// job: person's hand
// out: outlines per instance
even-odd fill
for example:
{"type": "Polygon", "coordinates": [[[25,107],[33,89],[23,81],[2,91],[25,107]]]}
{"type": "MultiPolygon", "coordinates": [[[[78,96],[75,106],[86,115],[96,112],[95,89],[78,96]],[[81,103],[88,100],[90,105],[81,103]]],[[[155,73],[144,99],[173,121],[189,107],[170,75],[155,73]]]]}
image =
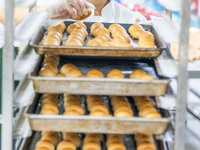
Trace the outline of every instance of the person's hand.
{"type": "Polygon", "coordinates": [[[87,15],[87,10],[89,7],[85,1],[83,0],[66,0],[66,1],[65,5],[59,7],[56,11],[56,17],[53,16],[52,19],[75,19],[79,16],[87,15]]]}

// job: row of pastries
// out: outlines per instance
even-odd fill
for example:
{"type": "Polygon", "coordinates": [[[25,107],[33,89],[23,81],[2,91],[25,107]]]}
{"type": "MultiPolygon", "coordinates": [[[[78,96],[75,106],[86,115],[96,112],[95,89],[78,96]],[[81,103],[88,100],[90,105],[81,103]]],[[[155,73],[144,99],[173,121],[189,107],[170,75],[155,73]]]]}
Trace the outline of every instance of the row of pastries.
{"type": "MultiPolygon", "coordinates": [[[[154,35],[150,32],[145,30],[141,25],[135,24],[130,26],[127,33],[125,28],[119,24],[111,24],[108,29],[101,23],[98,22],[91,25],[90,30],[90,35],[94,37],[95,38],[90,39],[86,45],[90,47],[90,46],[105,47],[129,47],[129,48],[133,47],[131,43],[131,37],[136,40],[138,40],[138,47],[143,48],[155,48],[155,42],[154,35]]],[[[85,38],[86,39],[88,35],[87,26],[82,22],[76,22],[66,27],[67,26],[63,23],[59,25],[48,28],[47,32],[47,36],[43,38],[42,45],[47,46],[59,46],[61,43],[63,39],[63,35],[66,29],[68,35],[67,40],[65,44],[67,46],[84,46],[85,42],[85,38]]]]}

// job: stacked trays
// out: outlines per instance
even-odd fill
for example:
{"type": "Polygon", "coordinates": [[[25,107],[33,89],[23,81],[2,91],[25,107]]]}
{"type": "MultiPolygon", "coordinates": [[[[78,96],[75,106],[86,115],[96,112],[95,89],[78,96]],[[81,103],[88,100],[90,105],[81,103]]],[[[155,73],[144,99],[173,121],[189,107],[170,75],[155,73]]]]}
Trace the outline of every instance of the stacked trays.
{"type": "MultiPolygon", "coordinates": [[[[147,30],[151,31],[155,37],[156,44],[155,48],[137,48],[137,41],[132,39],[133,48],[101,47],[88,47],[84,45],[83,47],[62,46],[66,41],[67,36],[64,34],[64,40],[61,46],[40,46],[41,42],[46,33],[43,28],[32,43],[37,53],[47,55],[66,55],[64,56],[60,56],[59,61],[58,70],[61,70],[61,67],[66,64],[72,64],[76,66],[83,76],[78,78],[74,77],[44,77],[38,75],[41,68],[44,65],[42,60],[33,73],[29,77],[33,82],[35,90],[38,93],[33,104],[29,107],[29,111],[26,115],[30,123],[32,130],[37,131],[70,132],[79,133],[80,138],[83,140],[84,134],[89,133],[118,134],[126,134],[124,142],[128,150],[133,148],[136,144],[133,139],[133,134],[141,133],[144,134],[164,134],[167,130],[171,120],[169,113],[165,110],[156,107],[155,96],[165,95],[168,89],[169,79],[158,75],[153,59],[144,57],[158,57],[162,51],[163,47],[154,30],[151,26],[142,26],[147,30]],[[79,95],[81,98],[81,106],[84,110],[84,115],[63,115],[64,111],[63,96],[65,93],[73,95],[79,95]],[[161,117],[155,118],[146,118],[139,116],[138,104],[135,103],[134,96],[145,96],[151,98],[151,102],[161,117]],[[115,117],[110,98],[112,96],[125,96],[128,100],[130,108],[134,115],[131,117],[115,117]],[[91,116],[86,101],[87,95],[98,95],[102,97],[104,105],[108,108],[109,114],[108,116],[91,116]],[[55,94],[59,95],[58,109],[59,113],[56,115],[48,115],[40,114],[42,105],[41,101],[41,97],[43,93],[55,94]],[[152,76],[154,80],[129,79],[131,72],[139,69],[145,71],[148,75],[152,76]],[[119,69],[124,74],[125,78],[123,79],[106,78],[107,74],[114,69],[119,69]],[[87,73],[94,69],[98,69],[103,73],[105,78],[86,78],[87,73]]],[[[36,132],[33,138],[32,144],[27,146],[32,150],[35,144],[40,138],[40,134],[36,132]]],[[[100,145],[103,145],[101,149],[106,149],[105,135],[100,145]]],[[[159,145],[163,142],[156,141],[156,150],[161,149],[159,145]]],[[[131,25],[125,24],[122,25],[128,30],[131,25]]],[[[86,44],[92,37],[90,34],[86,39],[86,44]]],[[[92,23],[85,23],[89,29],[92,23]]],[[[107,29],[110,24],[106,23],[104,24],[107,29]]],[[[67,22],[67,26],[72,22],[67,22]]]]}

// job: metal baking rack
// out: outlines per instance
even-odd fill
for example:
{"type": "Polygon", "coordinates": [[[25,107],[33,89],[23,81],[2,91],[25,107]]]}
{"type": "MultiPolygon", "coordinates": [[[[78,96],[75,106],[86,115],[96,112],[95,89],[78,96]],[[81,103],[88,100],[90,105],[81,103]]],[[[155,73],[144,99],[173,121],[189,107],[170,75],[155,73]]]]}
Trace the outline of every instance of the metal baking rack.
{"type": "MultiPolygon", "coordinates": [[[[13,40],[14,35],[13,28],[13,16],[14,0],[6,1],[6,10],[5,17],[6,15],[5,30],[5,44],[3,52],[3,90],[2,95],[3,93],[2,100],[3,112],[1,117],[2,125],[2,145],[1,150],[12,150],[13,142],[13,129],[12,125],[13,119],[13,91],[14,87],[13,80],[13,65],[14,51],[13,44],[14,38],[13,40]]],[[[173,149],[176,150],[184,150],[184,139],[185,131],[184,133],[185,128],[186,112],[187,85],[187,76],[188,78],[187,69],[187,61],[188,51],[187,53],[188,45],[189,22],[190,14],[190,0],[183,0],[181,6],[181,21],[182,19],[181,27],[180,46],[181,44],[180,51],[180,56],[179,65],[180,63],[178,74],[179,72],[178,79],[178,92],[177,96],[176,115],[175,137],[173,149]]],[[[18,145],[23,145],[23,142],[18,145]]]]}

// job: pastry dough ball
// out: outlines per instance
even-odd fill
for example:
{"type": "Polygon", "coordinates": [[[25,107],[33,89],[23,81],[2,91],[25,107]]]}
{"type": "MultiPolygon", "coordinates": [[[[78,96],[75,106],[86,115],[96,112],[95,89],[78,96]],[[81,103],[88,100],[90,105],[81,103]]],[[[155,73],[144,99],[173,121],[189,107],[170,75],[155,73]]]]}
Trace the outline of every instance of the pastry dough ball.
{"type": "Polygon", "coordinates": [[[107,41],[107,39],[103,36],[99,35],[101,36],[99,36],[94,39],[97,39],[101,41],[102,43],[107,41]]]}
{"type": "Polygon", "coordinates": [[[58,136],[57,136],[53,134],[46,134],[42,136],[41,139],[41,140],[48,141],[55,145],[55,146],[59,143],[59,139],[58,136]]]}
{"type": "Polygon", "coordinates": [[[77,69],[73,69],[69,70],[67,74],[64,75],[67,77],[82,77],[82,73],[77,69]]]}
{"type": "Polygon", "coordinates": [[[52,64],[50,63],[46,63],[42,66],[45,68],[48,68],[52,70],[53,72],[57,74],[58,72],[58,68],[52,64]]]}
{"type": "Polygon", "coordinates": [[[121,28],[121,25],[117,24],[114,24],[110,25],[108,29],[110,32],[111,33],[113,34],[117,29],[121,28]]]}
{"type": "Polygon", "coordinates": [[[93,28],[97,28],[95,27],[100,28],[105,28],[105,27],[102,23],[98,22],[99,23],[95,23],[91,26],[90,31],[93,32],[91,31],[95,29],[93,28]]]}
{"type": "Polygon", "coordinates": [[[153,80],[153,77],[151,75],[145,74],[141,76],[140,79],[151,80],[153,80]]]}
{"type": "Polygon", "coordinates": [[[92,116],[106,116],[106,115],[103,111],[99,110],[94,110],[96,111],[91,111],[90,114],[92,116]]]}
{"type": "Polygon", "coordinates": [[[104,42],[100,45],[103,47],[114,47],[114,44],[111,42],[104,42]]]}
{"type": "Polygon", "coordinates": [[[110,150],[120,150],[118,149],[122,150],[126,150],[126,148],[123,144],[117,143],[112,143],[112,145],[111,143],[107,149],[110,150]]]}
{"type": "Polygon", "coordinates": [[[72,142],[68,141],[63,141],[59,143],[57,147],[57,150],[62,150],[67,149],[76,150],[76,147],[72,142]]]}
{"type": "Polygon", "coordinates": [[[66,64],[64,65],[63,65],[60,71],[63,75],[67,74],[71,69],[77,69],[75,65],[71,64],[66,64]]]}
{"type": "Polygon", "coordinates": [[[129,78],[135,79],[139,79],[141,76],[146,75],[146,72],[141,70],[135,70],[130,74],[129,78]]]}
{"type": "Polygon", "coordinates": [[[119,70],[118,69],[114,69],[112,70],[108,73],[107,78],[124,78],[124,74],[119,70]]]}
{"type": "Polygon", "coordinates": [[[79,40],[83,46],[84,42],[84,41],[82,37],[81,36],[73,35],[74,36],[69,36],[67,40],[67,42],[69,42],[74,40],[76,40],[74,41],[79,40]]]}
{"type": "Polygon", "coordinates": [[[101,146],[97,143],[93,142],[89,142],[83,145],[83,150],[101,150],[101,146]]]}
{"type": "Polygon", "coordinates": [[[36,148],[42,148],[42,147],[47,149],[50,150],[54,150],[55,148],[54,149],[54,144],[50,143],[52,142],[46,141],[41,140],[42,141],[38,141],[36,144],[36,148]]]}
{"type": "Polygon", "coordinates": [[[104,76],[102,72],[96,69],[92,69],[94,70],[89,71],[87,75],[87,77],[93,77],[104,78],[104,76]]]}
{"type": "Polygon", "coordinates": [[[93,12],[89,9],[85,10],[87,11],[87,14],[85,15],[79,16],[78,15],[77,20],[83,20],[89,17],[92,13],[93,12]]]}
{"type": "Polygon", "coordinates": [[[104,105],[97,105],[93,107],[93,109],[92,107],[90,111],[92,112],[95,111],[99,110],[105,113],[105,114],[109,114],[108,108],[104,105]]]}
{"type": "Polygon", "coordinates": [[[70,110],[65,112],[64,111],[64,115],[80,115],[79,112],[78,112],[74,110],[70,110]]]}
{"type": "Polygon", "coordinates": [[[80,22],[76,22],[73,24],[80,25],[78,26],[82,27],[87,30],[87,29],[86,25],[82,22],[78,21],[80,22]]]}
{"type": "Polygon", "coordinates": [[[48,28],[47,33],[47,35],[52,34],[50,33],[58,32],[62,34],[62,29],[55,26],[51,26],[53,27],[48,28]]]}
{"type": "Polygon", "coordinates": [[[92,46],[90,47],[97,46],[101,46],[102,42],[101,40],[95,38],[95,39],[90,40],[87,44],[87,46],[92,46]]]}
{"type": "Polygon", "coordinates": [[[45,37],[43,41],[42,40],[42,45],[47,46],[59,46],[60,44],[60,42],[55,38],[51,38],[45,37]]]}
{"type": "Polygon", "coordinates": [[[68,34],[71,34],[73,30],[74,31],[77,27],[81,27],[77,24],[72,24],[68,26],[67,31],[68,34]]]}
{"type": "Polygon", "coordinates": [[[52,77],[56,76],[56,73],[52,70],[49,68],[42,67],[39,72],[39,76],[46,77],[52,77]]]}
{"type": "Polygon", "coordinates": [[[95,38],[96,37],[102,35],[108,34],[109,35],[110,34],[108,30],[109,29],[103,28],[98,28],[94,33],[95,38]]]}

